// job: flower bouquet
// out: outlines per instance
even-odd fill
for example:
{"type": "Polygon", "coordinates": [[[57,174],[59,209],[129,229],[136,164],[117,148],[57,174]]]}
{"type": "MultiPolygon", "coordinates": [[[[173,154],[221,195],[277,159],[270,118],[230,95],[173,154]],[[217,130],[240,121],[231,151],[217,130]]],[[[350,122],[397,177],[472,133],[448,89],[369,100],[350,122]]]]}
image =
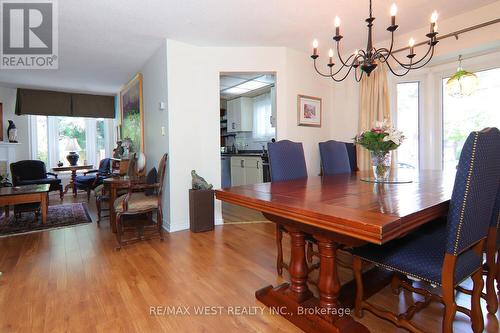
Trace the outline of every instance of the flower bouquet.
{"type": "Polygon", "coordinates": [[[401,145],[405,138],[402,132],[393,128],[391,124],[386,121],[382,122],[376,122],[374,127],[370,131],[365,131],[355,137],[355,143],[362,146],[370,151],[372,166],[375,178],[378,181],[384,181],[388,179],[390,174],[391,158],[391,151],[396,149],[401,145]]]}

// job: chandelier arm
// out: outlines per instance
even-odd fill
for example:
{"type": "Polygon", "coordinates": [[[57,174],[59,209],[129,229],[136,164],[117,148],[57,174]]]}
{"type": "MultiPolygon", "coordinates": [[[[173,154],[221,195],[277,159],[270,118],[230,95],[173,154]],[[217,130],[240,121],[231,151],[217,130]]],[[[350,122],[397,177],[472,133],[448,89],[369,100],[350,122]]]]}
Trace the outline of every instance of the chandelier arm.
{"type": "Polygon", "coordinates": [[[325,77],[331,77],[331,75],[329,74],[325,74],[323,73],[319,70],[318,70],[315,58],[313,62],[314,64],[314,68],[319,75],[325,77]]]}
{"type": "MultiPolygon", "coordinates": [[[[418,67],[413,67],[423,61],[428,56],[432,49],[432,53],[434,51],[434,47],[431,42],[431,44],[426,53],[422,58],[415,62],[410,62],[410,64],[406,64],[400,61],[392,54],[389,55],[400,65],[400,66],[406,68],[415,69],[418,67]]],[[[432,59],[432,54],[431,57],[432,59]]]]}
{"type": "Polygon", "coordinates": [[[394,71],[392,67],[391,66],[389,61],[386,62],[386,63],[388,67],[392,74],[398,77],[400,77],[404,76],[409,73],[410,69],[406,69],[406,72],[402,73],[403,74],[400,74],[394,71]]]}
{"type": "Polygon", "coordinates": [[[355,69],[355,78],[356,82],[360,82],[363,76],[364,72],[365,71],[362,71],[361,69],[359,78],[358,80],[357,73],[357,69],[355,69]]]}
{"type": "Polygon", "coordinates": [[[337,41],[337,55],[339,59],[343,66],[347,66],[346,62],[343,61],[340,51],[340,41],[337,41]]]}
{"type": "MultiPolygon", "coordinates": [[[[419,69],[423,67],[429,63],[432,58],[434,54],[434,48],[433,48],[430,56],[424,63],[419,65],[420,66],[413,67],[413,66],[407,69],[416,70],[414,69],[419,69]]],[[[423,60],[423,57],[420,61],[419,62],[423,60]]]]}
{"type": "Polygon", "coordinates": [[[351,66],[349,66],[349,70],[347,72],[341,79],[337,79],[333,76],[331,76],[332,80],[334,80],[336,82],[340,82],[346,79],[347,77],[350,73],[353,67],[351,66]]]}
{"type": "Polygon", "coordinates": [[[381,61],[382,62],[386,62],[388,59],[390,55],[390,53],[388,49],[384,48],[379,48],[381,49],[377,49],[377,51],[374,55],[374,58],[381,61]],[[384,55],[384,53],[387,53],[387,55],[384,55]]]}

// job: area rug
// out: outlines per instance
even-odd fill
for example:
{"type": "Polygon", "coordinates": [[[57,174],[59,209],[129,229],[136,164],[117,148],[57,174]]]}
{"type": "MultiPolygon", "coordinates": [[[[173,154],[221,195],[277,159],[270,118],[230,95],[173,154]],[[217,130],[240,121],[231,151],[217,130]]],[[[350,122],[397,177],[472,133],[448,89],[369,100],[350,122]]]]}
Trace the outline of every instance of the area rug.
{"type": "Polygon", "coordinates": [[[6,222],[3,213],[0,219],[0,237],[10,236],[20,234],[43,231],[50,229],[54,229],[92,222],[88,212],[86,204],[80,203],[72,203],[68,204],[64,204],[49,206],[48,211],[46,224],[41,224],[41,216],[35,218],[35,214],[30,212],[22,213],[21,218],[15,218],[12,207],[7,221],[6,222]]]}

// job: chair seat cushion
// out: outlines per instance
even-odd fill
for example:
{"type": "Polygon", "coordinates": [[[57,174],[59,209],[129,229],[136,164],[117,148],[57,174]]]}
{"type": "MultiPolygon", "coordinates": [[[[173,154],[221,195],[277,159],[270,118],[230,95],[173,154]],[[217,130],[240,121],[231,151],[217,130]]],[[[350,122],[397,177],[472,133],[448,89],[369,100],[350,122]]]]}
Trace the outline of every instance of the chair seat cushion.
{"type": "MultiPolygon", "coordinates": [[[[128,202],[128,212],[139,212],[158,208],[158,197],[154,195],[150,196],[146,196],[143,192],[132,193],[132,194],[128,202]]],[[[127,195],[122,195],[116,199],[114,203],[114,207],[116,212],[123,212],[123,202],[126,196],[127,195]]]]}
{"type": "MultiPolygon", "coordinates": [[[[378,266],[391,270],[437,285],[441,285],[441,274],[445,256],[446,236],[446,225],[441,224],[437,226],[421,228],[408,236],[397,240],[392,241],[382,246],[371,244],[352,250],[353,255],[357,256],[378,266]]],[[[457,259],[454,281],[456,286],[482,266],[482,258],[470,249],[460,254],[457,259]]],[[[441,221],[430,222],[431,225],[441,221]]]]}
{"type": "Polygon", "coordinates": [[[90,175],[84,176],[85,175],[77,176],[75,179],[76,183],[85,184],[90,184],[94,182],[96,178],[95,173],[94,175],[90,175]]]}

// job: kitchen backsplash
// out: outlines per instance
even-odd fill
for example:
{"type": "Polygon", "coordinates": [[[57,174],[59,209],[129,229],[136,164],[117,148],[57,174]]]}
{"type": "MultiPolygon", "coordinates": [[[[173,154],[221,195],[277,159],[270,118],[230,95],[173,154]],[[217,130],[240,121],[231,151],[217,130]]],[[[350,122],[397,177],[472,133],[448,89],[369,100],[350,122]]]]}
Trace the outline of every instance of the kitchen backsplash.
{"type": "Polygon", "coordinates": [[[267,138],[254,138],[252,132],[241,132],[236,134],[236,136],[228,138],[227,146],[232,146],[233,142],[238,150],[261,150],[263,145],[267,148],[267,143],[271,141],[274,136],[267,138]]]}

